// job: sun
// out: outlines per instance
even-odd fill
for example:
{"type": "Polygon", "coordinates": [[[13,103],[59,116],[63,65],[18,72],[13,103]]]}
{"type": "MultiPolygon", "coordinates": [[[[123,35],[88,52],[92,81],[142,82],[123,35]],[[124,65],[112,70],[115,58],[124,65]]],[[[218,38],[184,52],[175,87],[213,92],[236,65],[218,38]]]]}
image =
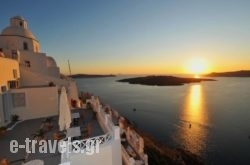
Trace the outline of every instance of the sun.
{"type": "Polygon", "coordinates": [[[196,78],[199,78],[200,75],[205,73],[207,70],[207,63],[204,59],[200,58],[193,58],[192,60],[191,58],[188,64],[188,72],[195,75],[196,78]]]}

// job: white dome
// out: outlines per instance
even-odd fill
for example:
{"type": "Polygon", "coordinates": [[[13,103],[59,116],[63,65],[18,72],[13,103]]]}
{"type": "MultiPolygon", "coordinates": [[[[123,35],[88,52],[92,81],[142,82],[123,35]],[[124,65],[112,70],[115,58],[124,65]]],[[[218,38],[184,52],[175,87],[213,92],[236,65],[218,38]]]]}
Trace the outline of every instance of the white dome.
{"type": "Polygon", "coordinates": [[[6,35],[9,36],[19,36],[32,39],[36,40],[36,39],[32,32],[28,29],[27,24],[27,23],[24,19],[23,17],[19,16],[15,16],[10,19],[10,26],[6,27],[7,28],[3,29],[1,35],[6,36],[6,35]]]}
{"type": "Polygon", "coordinates": [[[8,27],[6,28],[2,31],[1,35],[15,36],[19,36],[29,38],[36,40],[35,36],[27,29],[16,27],[8,27]]]}
{"type": "Polygon", "coordinates": [[[22,21],[26,20],[21,16],[17,15],[19,16],[15,16],[11,18],[15,19],[24,20],[22,21]]]}
{"type": "Polygon", "coordinates": [[[47,67],[57,67],[56,61],[54,60],[55,59],[49,56],[48,55],[46,61],[47,59],[47,67]]]}

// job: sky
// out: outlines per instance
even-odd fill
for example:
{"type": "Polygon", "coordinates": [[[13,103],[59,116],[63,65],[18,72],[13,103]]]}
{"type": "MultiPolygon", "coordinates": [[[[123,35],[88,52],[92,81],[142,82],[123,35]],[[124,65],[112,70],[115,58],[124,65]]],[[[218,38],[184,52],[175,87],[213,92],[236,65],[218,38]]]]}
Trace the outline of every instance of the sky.
{"type": "Polygon", "coordinates": [[[9,25],[9,18],[13,16],[20,15],[24,17],[28,22],[28,26],[39,41],[42,51],[55,58],[63,73],[69,74],[67,60],[69,60],[71,65],[72,73],[107,74],[181,74],[190,73],[190,67],[192,59],[202,59],[205,66],[202,72],[242,70],[250,69],[250,1],[246,0],[135,0],[76,0],[72,1],[66,0],[35,0],[37,1],[25,0],[20,1],[12,0],[1,2],[0,19],[0,30],[9,25]]]}

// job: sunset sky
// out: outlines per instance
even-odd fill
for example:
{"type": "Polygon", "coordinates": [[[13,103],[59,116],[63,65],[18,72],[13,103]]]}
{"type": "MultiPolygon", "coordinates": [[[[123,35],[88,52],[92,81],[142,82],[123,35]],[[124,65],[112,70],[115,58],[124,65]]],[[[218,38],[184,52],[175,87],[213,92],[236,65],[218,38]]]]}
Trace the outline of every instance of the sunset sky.
{"type": "Polygon", "coordinates": [[[202,59],[204,67],[202,72],[221,71],[227,71],[245,69],[250,69],[250,0],[244,0],[162,0],[88,0],[89,1],[77,0],[72,1],[66,0],[39,0],[35,1],[25,0],[20,1],[12,0],[1,2],[0,19],[0,30],[9,25],[9,18],[16,15],[22,15],[28,22],[28,26],[40,42],[42,51],[55,58],[63,73],[68,74],[67,61],[69,58],[73,73],[82,73],[115,74],[119,73],[126,74],[151,74],[188,73],[192,72],[192,59],[202,59]]]}

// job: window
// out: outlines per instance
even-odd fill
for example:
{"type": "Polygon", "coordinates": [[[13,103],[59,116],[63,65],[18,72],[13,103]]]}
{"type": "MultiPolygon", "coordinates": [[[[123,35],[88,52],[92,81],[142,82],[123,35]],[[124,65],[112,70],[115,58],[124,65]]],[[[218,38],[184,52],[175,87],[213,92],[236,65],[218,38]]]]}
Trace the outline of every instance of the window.
{"type": "Polygon", "coordinates": [[[27,42],[23,42],[23,48],[24,50],[28,50],[28,43],[27,42]]]}
{"type": "Polygon", "coordinates": [[[20,21],[19,24],[22,28],[23,24],[22,21],[21,23],[20,21]]]}
{"type": "Polygon", "coordinates": [[[17,78],[17,70],[15,69],[13,69],[13,76],[16,80],[17,78]]]}
{"type": "Polygon", "coordinates": [[[14,108],[21,107],[25,107],[26,105],[25,93],[12,93],[12,104],[14,108]]]}
{"type": "Polygon", "coordinates": [[[25,61],[25,67],[31,67],[30,61],[25,61]]]}
{"type": "Polygon", "coordinates": [[[13,81],[8,81],[8,85],[9,89],[16,89],[18,86],[18,81],[17,81],[11,80],[13,81]]]}
{"type": "Polygon", "coordinates": [[[12,50],[12,57],[10,58],[15,59],[17,59],[18,56],[17,53],[18,55],[17,51],[18,50],[12,50]]]}
{"type": "Polygon", "coordinates": [[[6,86],[1,86],[1,90],[2,92],[6,92],[7,90],[6,86]]]}

